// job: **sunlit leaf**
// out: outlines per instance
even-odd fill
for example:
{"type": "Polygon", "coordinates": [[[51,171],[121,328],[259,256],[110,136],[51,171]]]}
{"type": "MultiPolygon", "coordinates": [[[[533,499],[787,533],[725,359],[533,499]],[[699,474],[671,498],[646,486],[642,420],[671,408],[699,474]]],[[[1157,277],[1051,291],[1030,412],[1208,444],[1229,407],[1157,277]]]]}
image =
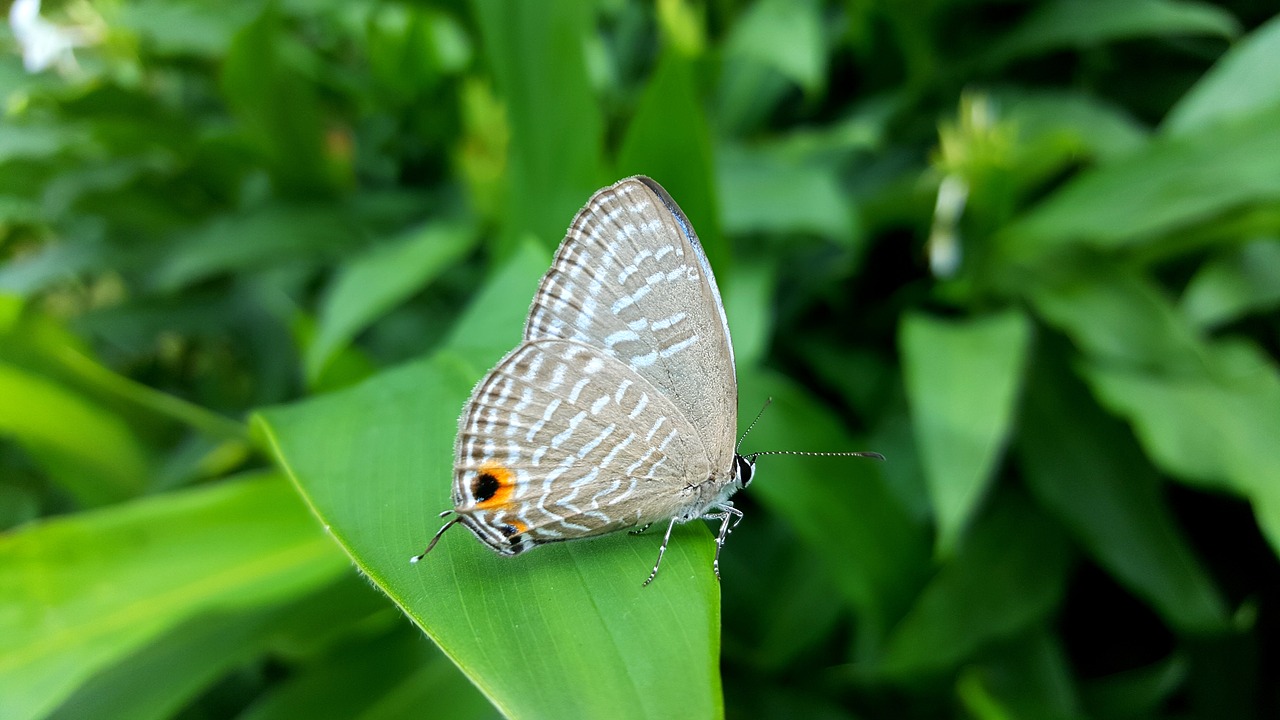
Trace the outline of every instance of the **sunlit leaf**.
{"type": "Polygon", "coordinates": [[[313,522],[287,483],[277,476],[267,476],[136,500],[122,505],[30,525],[0,537],[0,594],[7,609],[0,616],[0,683],[7,689],[0,697],[0,714],[7,718],[39,717],[58,705],[83,682],[179,625],[210,612],[248,610],[289,600],[333,580],[350,566],[313,522]]]}
{"type": "MultiPolygon", "coordinates": [[[[325,525],[367,576],[427,632],[504,714],[511,717],[582,716],[635,717],[661,716],[716,717],[721,715],[718,666],[718,589],[711,571],[711,542],[706,528],[682,525],[673,536],[658,580],[642,588],[662,537],[617,535],[594,540],[551,545],[515,559],[498,557],[465,532],[449,533],[423,562],[412,566],[407,559],[422,548],[438,525],[437,512],[447,508],[457,418],[472,386],[487,367],[448,351],[435,357],[383,374],[355,388],[264,413],[260,423],[276,453],[325,525]],[[537,658],[538,662],[513,662],[513,658],[537,658]]],[[[456,337],[518,336],[518,330],[493,323],[523,315],[529,292],[516,292],[510,277],[524,277],[517,285],[530,287],[544,268],[525,253],[482,294],[482,302],[506,304],[511,309],[488,316],[472,312],[456,337]]],[[[484,364],[494,360],[477,348],[484,364]]]]}
{"type": "Polygon", "coordinates": [[[1162,126],[1162,132],[1171,135],[1187,135],[1205,131],[1215,123],[1235,121],[1248,115],[1280,105],[1280,88],[1273,80],[1274,60],[1280,52],[1280,18],[1274,18],[1239,41],[1220,58],[1215,65],[1170,111],[1162,126]]]}

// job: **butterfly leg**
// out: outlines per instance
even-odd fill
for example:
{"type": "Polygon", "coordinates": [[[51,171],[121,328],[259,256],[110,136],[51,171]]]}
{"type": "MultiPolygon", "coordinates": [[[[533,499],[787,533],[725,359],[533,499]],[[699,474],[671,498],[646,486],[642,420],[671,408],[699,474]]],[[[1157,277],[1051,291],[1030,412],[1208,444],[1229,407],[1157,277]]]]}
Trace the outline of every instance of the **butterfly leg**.
{"type": "Polygon", "coordinates": [[[716,537],[716,548],[713,563],[713,570],[718,580],[720,579],[719,566],[719,555],[727,536],[743,517],[743,513],[734,507],[730,501],[718,506],[720,512],[708,513],[701,516],[706,520],[719,520],[721,524],[716,537]]]}
{"type": "Polygon", "coordinates": [[[628,534],[633,535],[640,535],[647,531],[654,523],[650,522],[637,529],[628,530],[628,534]]]}
{"type": "Polygon", "coordinates": [[[659,549],[659,556],[651,573],[642,585],[642,587],[650,584],[657,575],[661,561],[669,542],[669,539],[675,524],[678,522],[678,518],[672,518],[659,549]]]}

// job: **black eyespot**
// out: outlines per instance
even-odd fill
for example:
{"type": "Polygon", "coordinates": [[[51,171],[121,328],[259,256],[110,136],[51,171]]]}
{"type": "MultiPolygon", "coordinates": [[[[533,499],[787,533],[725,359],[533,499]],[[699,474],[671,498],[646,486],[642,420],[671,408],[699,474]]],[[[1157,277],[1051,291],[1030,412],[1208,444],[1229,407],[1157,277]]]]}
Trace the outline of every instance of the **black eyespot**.
{"type": "Polygon", "coordinates": [[[500,482],[495,476],[487,472],[483,472],[476,476],[472,482],[472,495],[479,504],[487,501],[494,497],[500,488],[500,482]]]}
{"type": "Polygon", "coordinates": [[[513,539],[513,536],[518,532],[518,528],[509,524],[504,524],[499,527],[499,531],[514,544],[520,541],[517,539],[513,539]]]}

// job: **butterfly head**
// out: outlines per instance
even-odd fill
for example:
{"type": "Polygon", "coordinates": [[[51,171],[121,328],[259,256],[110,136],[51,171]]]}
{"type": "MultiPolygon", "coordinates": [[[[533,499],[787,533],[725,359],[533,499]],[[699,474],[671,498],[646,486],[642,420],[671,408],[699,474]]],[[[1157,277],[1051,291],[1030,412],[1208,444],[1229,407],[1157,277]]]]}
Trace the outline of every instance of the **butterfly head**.
{"type": "Polygon", "coordinates": [[[748,487],[753,478],[755,470],[755,457],[736,454],[734,459],[735,465],[736,483],[743,488],[748,487]]]}

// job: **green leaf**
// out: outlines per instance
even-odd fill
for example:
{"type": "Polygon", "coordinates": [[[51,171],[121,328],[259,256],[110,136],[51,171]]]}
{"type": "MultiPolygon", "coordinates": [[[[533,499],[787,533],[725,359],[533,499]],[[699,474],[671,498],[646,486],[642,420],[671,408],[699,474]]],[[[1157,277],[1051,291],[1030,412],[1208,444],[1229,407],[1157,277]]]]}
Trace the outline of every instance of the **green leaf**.
{"type": "Polygon", "coordinates": [[[1238,248],[1232,248],[1201,266],[1188,284],[1180,302],[1180,312],[1193,325],[1203,330],[1209,330],[1234,321],[1247,314],[1269,312],[1280,306],[1280,239],[1259,239],[1238,248]]]}
{"type": "Polygon", "coordinates": [[[277,204],[255,211],[218,217],[181,238],[154,271],[152,282],[159,291],[174,291],[220,273],[260,271],[270,267],[334,258],[344,247],[354,244],[361,236],[346,212],[333,206],[277,204]]]}
{"type": "Polygon", "coordinates": [[[1018,494],[1008,490],[993,497],[948,562],[943,565],[894,632],[882,670],[892,678],[944,672],[969,658],[987,643],[1010,637],[1046,618],[1060,602],[1065,591],[1070,554],[1068,542],[1059,527],[1018,494]]]}
{"type": "Polygon", "coordinates": [[[1215,124],[1228,122],[1280,105],[1280,84],[1274,82],[1275,58],[1280,55],[1280,16],[1265,23],[1232,46],[1193,88],[1182,97],[1165,118],[1161,131],[1169,135],[1190,135],[1205,131],[1215,124]]]}
{"type": "MultiPolygon", "coordinates": [[[[411,565],[407,559],[422,548],[438,526],[437,513],[448,506],[456,420],[471,388],[492,358],[482,345],[473,345],[475,359],[445,351],[430,359],[385,373],[361,385],[289,407],[267,410],[258,419],[276,454],[327,527],[365,573],[435,640],[502,712],[510,717],[717,717],[722,713],[718,669],[719,590],[710,569],[713,544],[706,529],[693,523],[676,529],[656,582],[640,587],[655,559],[661,535],[611,537],[550,545],[514,559],[497,556],[463,531],[450,532],[421,564],[411,565]]],[[[469,311],[455,338],[518,336],[517,328],[496,325],[522,315],[536,274],[523,270],[529,277],[513,285],[506,271],[497,276],[478,302],[506,304],[506,309],[488,316],[469,311]]]]}
{"type": "Polygon", "coordinates": [[[1190,664],[1185,655],[1178,652],[1149,665],[1099,678],[1084,684],[1082,694],[1090,717],[1122,719],[1126,718],[1159,717],[1163,710],[1188,679],[1190,664]]]}
{"type": "Polygon", "coordinates": [[[219,61],[227,51],[235,33],[255,18],[256,3],[242,2],[222,2],[215,4],[145,0],[119,6],[119,16],[112,18],[114,27],[135,33],[149,52],[164,55],[190,55],[219,61]]]}
{"type": "Polygon", "coordinates": [[[1017,448],[1024,479],[1037,500],[1065,524],[1096,562],[1132,592],[1152,605],[1173,628],[1192,633],[1220,632],[1226,628],[1226,603],[1188,544],[1161,494],[1158,477],[1121,424],[1090,403],[1087,388],[1064,371],[1062,363],[1048,360],[1039,364],[1027,393],[1017,448]]]}
{"type": "MultiPolygon", "coordinates": [[[[926,576],[930,559],[925,527],[913,519],[881,479],[881,463],[863,458],[830,458],[780,455],[760,458],[753,483],[744,493],[764,504],[787,521],[797,535],[820,560],[858,618],[858,657],[872,661],[879,655],[890,626],[904,613],[926,576]]],[[[749,408],[771,397],[773,401],[745,441],[743,451],[870,451],[840,429],[841,424],[831,411],[786,378],[761,368],[739,367],[740,405],[749,408]]],[[[898,458],[888,457],[887,464],[898,462],[898,458]]],[[[723,552],[734,552],[731,544],[723,552]]]]}
{"type": "Polygon", "coordinates": [[[571,0],[511,4],[500,0],[472,0],[471,4],[481,33],[485,55],[505,104],[511,136],[507,182],[503,255],[511,251],[517,239],[530,232],[549,248],[559,244],[575,210],[583,206],[591,193],[602,185],[604,120],[589,83],[583,45],[592,23],[592,5],[571,0]]]}
{"type": "Polygon", "coordinates": [[[41,375],[0,361],[0,435],[11,437],[27,450],[59,484],[84,505],[94,506],[124,499],[140,493],[146,481],[148,466],[145,450],[129,426],[118,416],[75,390],[41,375]]]}
{"type": "Polygon", "coordinates": [[[182,623],[155,641],[100,672],[83,685],[49,717],[53,720],[83,718],[135,720],[170,718],[220,677],[274,649],[280,635],[327,636],[337,627],[350,631],[352,626],[386,607],[385,599],[352,572],[324,588],[295,602],[233,612],[212,612],[182,623]]]}
{"type": "Polygon", "coordinates": [[[813,162],[800,162],[766,150],[751,150],[727,143],[721,148],[717,165],[719,198],[726,220],[725,231],[730,234],[767,233],[814,233],[845,246],[853,242],[857,225],[852,205],[838,181],[838,169],[813,162]]]}
{"type": "Polygon", "coordinates": [[[445,348],[457,355],[466,358],[479,367],[492,367],[522,340],[524,323],[528,314],[528,298],[532,298],[551,261],[551,256],[538,241],[530,236],[518,246],[516,252],[476,294],[462,313],[444,344],[445,348]]]}
{"type": "Polygon", "coordinates": [[[908,400],[938,529],[937,550],[949,554],[978,508],[994,475],[1011,428],[1014,406],[1031,340],[1031,328],[1026,318],[1014,310],[968,321],[944,321],[920,315],[907,316],[901,328],[900,341],[908,400]]]}
{"type": "Polygon", "coordinates": [[[1259,524],[1274,549],[1280,553],[1280,482],[1280,456],[1273,451],[1275,438],[1280,437],[1280,373],[1272,361],[1250,345],[1221,343],[1203,354],[1211,376],[1162,376],[1097,364],[1086,366],[1085,376],[1103,404],[1129,419],[1152,460],[1174,476],[1234,491],[1250,499],[1259,524]]]}
{"type": "Polygon", "coordinates": [[[475,245],[477,235],[472,228],[431,223],[409,233],[404,237],[377,247],[354,259],[344,267],[325,293],[320,306],[316,338],[307,349],[305,360],[307,377],[314,382],[335,353],[352,340],[364,327],[419,290],[468,253],[475,245]]]}
{"type": "Polygon", "coordinates": [[[1165,234],[1248,204],[1273,201],[1280,196],[1280,138],[1274,130],[1280,123],[1280,107],[1219,128],[1215,132],[1155,139],[1146,149],[1077,176],[1026,215],[1003,230],[998,238],[1002,250],[1012,259],[1033,259],[1059,248],[1078,245],[1115,249],[1137,246],[1166,247],[1177,240],[1165,234]]]}
{"type": "Polygon", "coordinates": [[[1149,130],[1120,107],[1090,96],[1072,92],[1051,92],[1006,91],[993,94],[992,101],[1002,112],[1002,119],[1017,127],[1020,147],[1019,170],[1026,174],[1028,167],[1045,166],[1045,158],[1035,156],[1050,150],[1061,153],[1061,159],[1053,166],[1058,167],[1068,163],[1078,165],[1086,158],[1096,158],[1099,163],[1105,164],[1144,148],[1149,140],[1149,130]]]}
{"type": "Polygon", "coordinates": [[[739,367],[758,366],[767,352],[773,328],[771,314],[776,282],[776,267],[758,258],[753,258],[737,264],[732,282],[723,289],[726,315],[730,325],[735,360],[739,367]]]}
{"type": "Polygon", "coordinates": [[[7,163],[15,160],[52,159],[59,154],[83,154],[92,147],[83,128],[49,123],[25,125],[10,121],[0,125],[0,163],[7,163]]]}
{"type": "Polygon", "coordinates": [[[286,482],[276,476],[265,476],[136,500],[129,503],[32,525],[0,537],[0,683],[7,691],[0,695],[0,716],[17,719],[42,716],[65,700],[82,683],[181,624],[210,612],[250,610],[289,600],[325,584],[347,570],[349,566],[315,524],[286,482]]]}
{"type": "Polygon", "coordinates": [[[220,83],[228,104],[248,136],[270,164],[273,177],[285,194],[293,197],[326,196],[344,182],[337,156],[331,156],[326,136],[327,129],[316,87],[303,73],[312,51],[287,32],[275,5],[267,5],[257,19],[236,33],[223,62],[220,83]]]}
{"type": "Polygon", "coordinates": [[[749,60],[775,71],[800,87],[811,96],[821,91],[825,78],[827,46],[821,7],[813,0],[755,0],[732,28],[724,46],[724,52],[738,59],[749,60]]]}
{"type": "Polygon", "coordinates": [[[714,184],[714,165],[710,132],[696,85],[691,61],[669,49],[664,52],[654,73],[643,93],[640,103],[622,141],[616,165],[616,174],[623,176],[638,174],[648,175],[660,183],[676,201],[692,223],[713,267],[720,271],[719,280],[727,282],[725,271],[730,256],[721,231],[714,184]]]}
{"type": "Polygon", "coordinates": [[[1136,270],[1111,263],[1083,262],[1078,265],[1062,264],[1055,269],[1055,275],[1044,274],[1035,278],[1037,285],[1029,289],[1029,298],[1042,318],[1067,334],[1084,353],[1106,363],[1122,366],[1155,368],[1174,373],[1193,372],[1199,363],[1200,341],[1193,329],[1180,316],[1170,300],[1155,283],[1136,270]]]}
{"type": "Polygon", "coordinates": [[[1006,718],[1035,718],[1069,720],[1082,717],[1081,705],[1075,688],[1069,659],[1058,641],[1043,628],[1035,628],[1028,632],[998,645],[980,662],[963,670],[956,684],[959,699],[976,718],[998,720],[1006,718]]]}
{"type": "Polygon", "coordinates": [[[1081,49],[1109,42],[1143,37],[1214,36],[1230,39],[1239,33],[1239,23],[1226,11],[1206,3],[1165,0],[1127,0],[1121,4],[1105,0],[1057,0],[1039,6],[1016,30],[1006,35],[987,52],[984,62],[988,64],[1003,64],[1020,57],[1042,54],[1064,48],[1081,49]]]}

